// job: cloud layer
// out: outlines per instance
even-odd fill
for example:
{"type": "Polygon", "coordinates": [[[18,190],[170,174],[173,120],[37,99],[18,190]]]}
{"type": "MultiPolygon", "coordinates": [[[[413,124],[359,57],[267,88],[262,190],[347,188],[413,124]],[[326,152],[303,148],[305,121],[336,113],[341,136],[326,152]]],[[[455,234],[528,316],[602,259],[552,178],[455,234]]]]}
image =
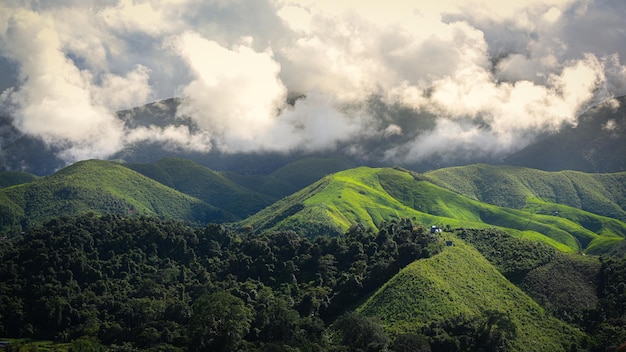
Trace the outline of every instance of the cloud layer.
{"type": "Polygon", "coordinates": [[[527,145],[539,134],[576,124],[578,115],[594,104],[626,93],[626,35],[622,23],[626,8],[621,0],[542,0],[505,2],[448,0],[426,5],[404,0],[371,4],[354,1],[306,0],[228,1],[171,0],[155,1],[15,1],[0,3],[0,67],[2,74],[1,110],[9,113],[15,127],[55,148],[68,163],[87,158],[106,158],[129,144],[145,141],[160,141],[175,148],[224,152],[341,150],[356,155],[392,162],[412,163],[435,158],[452,161],[502,157],[527,145]],[[183,99],[176,116],[193,120],[197,129],[162,125],[131,127],[116,116],[116,111],[175,96],[183,99]]]}

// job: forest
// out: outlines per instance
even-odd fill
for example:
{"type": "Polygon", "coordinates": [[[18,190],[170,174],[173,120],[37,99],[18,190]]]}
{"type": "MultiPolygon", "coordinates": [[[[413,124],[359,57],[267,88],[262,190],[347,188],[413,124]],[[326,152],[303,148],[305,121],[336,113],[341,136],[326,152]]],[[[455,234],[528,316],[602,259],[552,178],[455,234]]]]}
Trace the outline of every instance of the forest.
{"type": "MultiPolygon", "coordinates": [[[[230,229],[222,225],[190,226],[182,222],[142,216],[133,217],[88,215],[61,217],[14,237],[3,238],[0,248],[0,336],[10,338],[30,338],[60,342],[70,351],[409,351],[504,351],[517,331],[507,315],[496,311],[485,311],[481,318],[460,316],[454,319],[434,322],[416,334],[392,335],[385,331],[383,322],[376,318],[354,313],[356,306],[409,263],[434,256],[444,248],[445,242],[426,228],[407,219],[383,223],[377,232],[357,224],[341,236],[308,238],[291,231],[256,234],[252,228],[230,229]]],[[[590,335],[583,346],[572,346],[583,350],[604,350],[602,338],[612,334],[626,338],[626,259],[603,259],[597,273],[599,305],[573,322],[590,335]]],[[[514,268],[502,270],[516,277],[556,257],[554,251],[543,248],[514,268]]],[[[463,233],[468,241],[481,242],[486,254],[489,246],[481,239],[482,229],[463,233]]],[[[499,251],[527,250],[512,238],[499,251]]],[[[7,351],[20,351],[19,343],[9,343],[7,351]]]]}

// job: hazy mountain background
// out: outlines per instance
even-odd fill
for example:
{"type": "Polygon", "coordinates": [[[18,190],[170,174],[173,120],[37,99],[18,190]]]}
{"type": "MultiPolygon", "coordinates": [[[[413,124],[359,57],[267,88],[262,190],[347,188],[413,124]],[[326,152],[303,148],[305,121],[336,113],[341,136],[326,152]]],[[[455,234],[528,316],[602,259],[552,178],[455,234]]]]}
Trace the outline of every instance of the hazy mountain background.
{"type": "MultiPolygon", "coordinates": [[[[390,138],[365,138],[360,141],[361,149],[356,153],[346,144],[325,152],[272,152],[226,153],[222,151],[193,151],[167,141],[160,142],[156,140],[138,142],[130,145],[112,156],[112,160],[119,159],[131,163],[145,163],[154,162],[165,157],[176,157],[191,160],[217,171],[231,171],[239,174],[266,175],[292,162],[305,157],[339,157],[345,159],[346,167],[359,165],[376,166],[400,166],[419,171],[424,171],[443,167],[483,162],[495,164],[509,164],[551,171],[562,170],[575,170],[587,172],[613,172],[626,170],[626,96],[593,107],[579,117],[579,123],[575,126],[566,126],[554,133],[545,133],[528,146],[509,155],[495,158],[478,154],[472,158],[472,154],[456,157],[452,151],[450,155],[437,155],[418,162],[405,162],[385,159],[385,152],[420,135],[427,136],[435,121],[435,116],[405,108],[387,106],[376,100],[369,101],[370,112],[379,116],[394,114],[404,130],[416,131],[416,135],[390,138]]],[[[58,156],[59,150],[48,146],[39,139],[21,133],[11,125],[9,118],[0,119],[1,142],[0,167],[7,171],[24,171],[38,175],[47,175],[67,165],[58,156]]],[[[181,99],[170,99],[119,112],[116,116],[130,128],[183,128],[193,131],[197,128],[192,120],[178,117],[177,110],[181,99]]]]}

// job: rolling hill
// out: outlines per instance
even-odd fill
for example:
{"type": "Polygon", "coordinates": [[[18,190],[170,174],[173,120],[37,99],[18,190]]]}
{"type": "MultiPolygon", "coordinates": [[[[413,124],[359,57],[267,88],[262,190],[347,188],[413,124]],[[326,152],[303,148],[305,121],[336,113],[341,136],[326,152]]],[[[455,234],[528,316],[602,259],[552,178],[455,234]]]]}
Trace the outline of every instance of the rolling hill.
{"type": "Polygon", "coordinates": [[[91,160],[74,164],[50,176],[38,178],[30,182],[0,189],[0,197],[2,205],[2,215],[4,230],[30,226],[30,224],[38,224],[55,217],[92,212],[99,214],[146,215],[153,215],[165,218],[178,219],[195,223],[200,222],[234,220],[233,215],[189,195],[179,192],[114,162],[91,160]]]}
{"type": "MultiPolygon", "coordinates": [[[[359,167],[331,175],[274,204],[245,220],[240,224],[260,231],[293,229],[305,235],[329,234],[334,235],[343,233],[351,226],[359,223],[375,228],[385,221],[401,218],[408,218],[429,226],[482,228],[494,226],[507,229],[516,236],[545,242],[563,251],[575,252],[588,250],[594,254],[607,251],[626,237],[626,224],[622,221],[564,205],[546,202],[537,197],[519,209],[498,206],[479,201],[439,186],[429,181],[427,177],[399,169],[359,167]],[[553,212],[558,210],[558,216],[553,212]]],[[[598,201],[599,205],[612,204],[610,200],[598,201]]]]}
{"type": "Polygon", "coordinates": [[[443,252],[425,260],[419,260],[408,265],[382,287],[356,310],[362,314],[380,317],[387,330],[394,334],[422,334],[433,335],[433,339],[439,343],[441,348],[445,348],[446,338],[437,335],[436,329],[469,329],[471,322],[489,314],[497,320],[490,331],[501,329],[498,333],[507,335],[507,344],[504,350],[521,351],[565,351],[585,337],[580,331],[550,316],[537,303],[509,281],[473,247],[451,234],[446,234],[446,239],[452,240],[454,245],[445,248],[443,252]]]}
{"type": "Polygon", "coordinates": [[[221,174],[192,161],[178,158],[164,158],[154,163],[132,164],[122,164],[125,166],[157,181],[164,185],[201,200],[209,204],[218,204],[220,208],[241,218],[249,216],[275,201],[275,198],[252,191],[232,181],[221,174]]]}
{"type": "Polygon", "coordinates": [[[424,173],[429,180],[438,185],[477,200],[500,206],[521,209],[526,206],[528,198],[539,198],[546,202],[560,204],[580,209],[601,215],[626,221],[626,173],[586,173],[574,171],[547,172],[541,170],[512,166],[477,164],[465,166],[445,168],[424,173]]]}
{"type": "Polygon", "coordinates": [[[402,169],[360,167],[333,173],[274,203],[279,189],[286,193],[305,185],[333,170],[348,167],[347,161],[333,158],[308,158],[286,166],[269,175],[261,176],[218,173],[190,160],[167,158],[154,163],[126,164],[95,160],[77,163],[50,176],[32,179],[28,182],[0,189],[0,216],[4,232],[39,223],[53,217],[87,212],[125,214],[150,214],[197,223],[241,221],[236,225],[260,232],[270,230],[293,230],[309,237],[326,234],[339,235],[358,223],[376,229],[383,223],[394,219],[407,218],[427,226],[484,228],[496,227],[505,229],[515,236],[540,241],[566,252],[607,253],[622,245],[625,236],[626,173],[596,174],[569,171],[549,172],[518,167],[492,166],[483,164],[449,168],[419,174],[402,169]]]}
{"type": "Polygon", "coordinates": [[[260,193],[275,197],[277,199],[290,195],[322,178],[327,175],[340,171],[355,167],[351,161],[341,157],[326,157],[318,156],[316,157],[308,156],[289,163],[281,167],[267,175],[245,174],[234,172],[223,172],[224,176],[248,188],[260,193]]]}
{"type": "Polygon", "coordinates": [[[26,172],[12,171],[0,171],[0,188],[3,188],[23,183],[31,182],[37,178],[37,176],[26,172]]]}

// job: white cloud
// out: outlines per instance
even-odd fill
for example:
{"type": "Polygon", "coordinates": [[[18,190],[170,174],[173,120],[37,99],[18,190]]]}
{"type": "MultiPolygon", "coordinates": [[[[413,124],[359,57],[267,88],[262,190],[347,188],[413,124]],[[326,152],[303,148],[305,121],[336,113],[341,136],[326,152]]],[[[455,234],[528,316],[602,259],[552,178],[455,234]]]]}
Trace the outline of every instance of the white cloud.
{"type": "Polygon", "coordinates": [[[326,150],[340,147],[366,154],[370,142],[387,151],[387,157],[415,161],[435,155],[457,158],[480,154],[497,157],[528,144],[536,134],[577,123],[577,115],[591,104],[626,93],[625,34],[622,23],[626,8],[621,0],[547,0],[513,1],[445,0],[427,3],[404,0],[389,3],[346,0],[201,1],[197,0],[41,1],[14,1],[0,3],[0,54],[19,70],[11,89],[3,92],[0,104],[12,107],[15,127],[62,149],[68,162],[88,157],[105,157],[129,144],[144,140],[167,142],[172,147],[199,151],[326,150]],[[179,115],[191,116],[201,131],[190,131],[179,126],[127,128],[115,118],[115,111],[175,95],[185,97],[179,115]],[[368,105],[374,95],[389,107],[400,106],[435,115],[436,122],[425,130],[422,124],[368,105]],[[286,105],[287,92],[305,95],[292,106],[286,105]]]}
{"type": "Polygon", "coordinates": [[[238,142],[252,141],[271,127],[278,111],[285,103],[287,91],[278,76],[280,65],[273,59],[271,50],[259,53],[244,44],[239,45],[230,50],[213,41],[205,39],[196,33],[189,32],[171,39],[171,48],[179,54],[191,69],[195,79],[182,88],[183,103],[178,112],[181,116],[190,116],[201,128],[221,136],[227,141],[238,142]]]}

